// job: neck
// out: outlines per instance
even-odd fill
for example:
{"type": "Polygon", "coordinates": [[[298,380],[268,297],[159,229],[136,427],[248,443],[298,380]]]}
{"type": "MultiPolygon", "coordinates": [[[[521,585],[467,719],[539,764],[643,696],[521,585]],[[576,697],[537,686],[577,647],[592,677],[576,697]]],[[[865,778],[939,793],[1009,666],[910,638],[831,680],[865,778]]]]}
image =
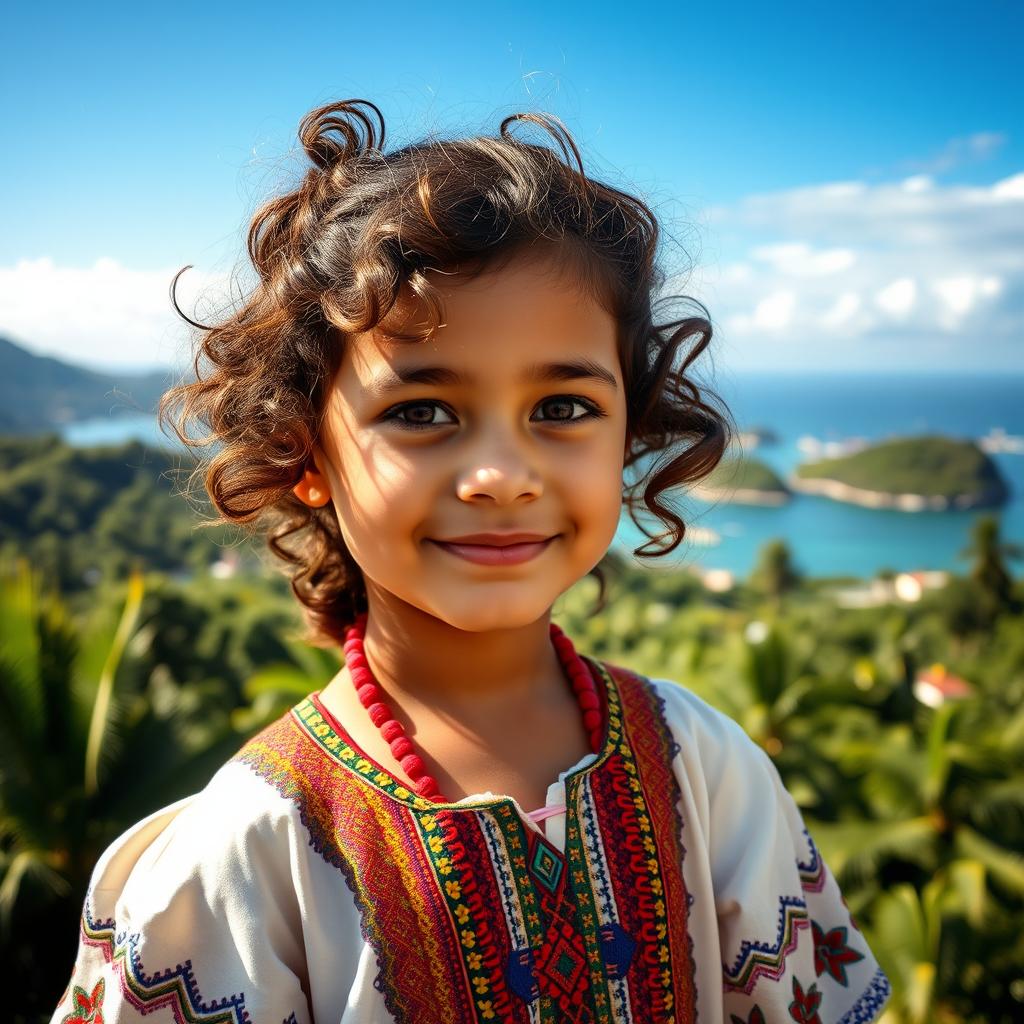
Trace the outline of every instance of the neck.
{"type": "Polygon", "coordinates": [[[550,610],[538,620],[520,627],[480,632],[463,631],[411,605],[376,601],[370,590],[364,650],[372,672],[384,690],[410,711],[419,705],[463,719],[480,715],[489,717],[497,710],[562,702],[570,692],[550,635],[550,610]]]}

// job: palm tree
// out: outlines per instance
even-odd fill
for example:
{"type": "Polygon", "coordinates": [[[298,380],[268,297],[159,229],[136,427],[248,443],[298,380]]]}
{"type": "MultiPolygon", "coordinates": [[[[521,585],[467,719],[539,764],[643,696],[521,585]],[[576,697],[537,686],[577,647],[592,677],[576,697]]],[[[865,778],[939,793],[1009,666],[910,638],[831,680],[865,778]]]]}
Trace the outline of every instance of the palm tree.
{"type": "Polygon", "coordinates": [[[981,598],[986,624],[991,624],[998,615],[1004,612],[1016,612],[1020,610],[1020,605],[1013,595],[1013,579],[1005,564],[1007,559],[1024,558],[1024,549],[1019,545],[1001,542],[999,521],[993,515],[984,515],[975,522],[968,547],[961,552],[961,557],[972,558],[970,577],[981,598]]]}
{"type": "Polygon", "coordinates": [[[786,542],[780,539],[774,539],[761,546],[757,564],[751,573],[748,582],[753,588],[760,591],[773,599],[776,604],[781,600],[782,595],[794,589],[800,581],[800,575],[793,564],[790,550],[786,542]]]}
{"type": "Polygon", "coordinates": [[[10,977],[19,977],[19,990],[32,1004],[20,1008],[21,1020],[34,1021],[55,1006],[74,958],[78,916],[93,866],[102,850],[126,828],[149,813],[201,788],[220,764],[232,755],[244,739],[226,724],[212,743],[207,736],[199,748],[182,727],[179,709],[172,703],[158,712],[145,694],[119,689],[120,670],[134,636],[144,589],[143,575],[132,572],[121,607],[99,606],[87,628],[77,628],[59,597],[43,591],[38,576],[23,561],[0,572],[0,950],[10,977]]]}

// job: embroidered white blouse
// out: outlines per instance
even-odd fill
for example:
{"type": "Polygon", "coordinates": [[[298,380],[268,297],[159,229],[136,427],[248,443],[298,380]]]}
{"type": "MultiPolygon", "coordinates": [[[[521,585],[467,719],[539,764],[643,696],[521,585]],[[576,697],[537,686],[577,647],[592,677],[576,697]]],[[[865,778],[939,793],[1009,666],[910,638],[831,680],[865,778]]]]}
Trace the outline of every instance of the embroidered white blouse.
{"type": "MultiPolygon", "coordinates": [[[[212,1024],[382,1024],[393,1021],[378,987],[376,954],[363,936],[357,902],[335,867],[316,851],[298,807],[245,764],[233,760],[222,767],[202,791],[155,812],[128,830],[108,847],[95,866],[83,911],[81,939],[70,983],[51,1019],[53,1024],[99,1021],[108,1024],[136,1021],[212,1024]]],[[[671,766],[680,791],[684,880],[690,903],[688,929],[692,941],[697,1019],[702,1024],[780,1024],[791,1021],[840,1024],[876,1021],[890,993],[890,984],[851,918],[834,877],[823,864],[796,806],[769,758],[735,722],[674,681],[651,679],[677,750],[671,766]]],[[[560,851],[566,848],[566,778],[596,759],[591,753],[551,783],[538,823],[515,804],[525,823],[560,851]]],[[[484,792],[458,801],[468,805],[495,798],[484,792]]],[[[531,1003],[529,1020],[550,1019],[531,1003]]]]}

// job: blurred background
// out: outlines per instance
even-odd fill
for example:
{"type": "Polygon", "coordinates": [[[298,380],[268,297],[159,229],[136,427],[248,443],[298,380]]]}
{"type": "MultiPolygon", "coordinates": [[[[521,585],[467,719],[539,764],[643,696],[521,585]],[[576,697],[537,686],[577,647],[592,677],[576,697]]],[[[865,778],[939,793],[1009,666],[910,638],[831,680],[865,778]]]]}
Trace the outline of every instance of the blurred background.
{"type": "Polygon", "coordinates": [[[179,493],[191,458],[157,429],[157,398],[188,369],[194,334],[172,311],[167,287],[184,264],[177,299],[188,316],[209,323],[252,279],[243,260],[245,231],[257,205],[296,183],[307,165],[294,135],[305,112],[332,99],[366,97],[383,109],[391,148],[427,135],[493,134],[511,112],[544,109],[565,121],[591,174],[643,197],[662,220],[666,294],[696,297],[709,310],[716,337],[695,368],[698,382],[722,397],[742,432],[712,477],[675,498],[688,532],[678,549],[653,562],[632,553],[647,537],[626,515],[607,559],[608,605],[594,614],[594,580],[583,580],[556,605],[555,616],[584,652],[680,682],[737,719],[775,761],[895,989],[885,1022],[1010,1022],[1024,1017],[1024,156],[1019,58],[1024,16],[1017,2],[862,3],[842,10],[809,3],[613,6],[522,2],[503,10],[445,3],[355,7],[314,1],[293,12],[255,2],[238,9],[185,3],[149,14],[121,5],[11,10],[2,79],[8,156],[0,171],[0,790],[0,953],[19,979],[13,1020],[46,1021],[68,981],[88,874],[104,846],[140,817],[200,788],[245,739],[338,671],[339,653],[302,643],[297,603],[258,539],[196,524],[211,510],[179,493]]]}

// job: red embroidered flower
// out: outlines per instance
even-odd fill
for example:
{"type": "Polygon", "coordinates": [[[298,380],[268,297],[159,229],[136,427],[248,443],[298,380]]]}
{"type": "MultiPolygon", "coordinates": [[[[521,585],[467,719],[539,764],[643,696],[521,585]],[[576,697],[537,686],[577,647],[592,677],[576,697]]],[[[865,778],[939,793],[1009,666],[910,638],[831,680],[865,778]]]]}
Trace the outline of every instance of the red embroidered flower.
{"type": "Polygon", "coordinates": [[[751,1011],[747,1020],[745,1021],[735,1014],[731,1014],[731,1024],[766,1024],[765,1018],[763,1012],[756,1004],[751,1011]]]}
{"type": "Polygon", "coordinates": [[[73,998],[74,1010],[63,1018],[61,1024],[103,1024],[102,1005],[105,983],[102,977],[97,983],[91,994],[79,986],[74,985],[73,998]]]}
{"type": "Polygon", "coordinates": [[[823,1024],[817,1012],[821,1002],[821,994],[817,989],[816,984],[812,984],[805,993],[795,975],[793,981],[793,987],[794,1001],[790,1003],[788,1008],[791,1018],[799,1024],[823,1024]]]}
{"type": "Polygon", "coordinates": [[[850,947],[846,941],[847,931],[846,927],[837,927],[827,933],[812,919],[812,927],[814,947],[814,956],[816,975],[820,976],[827,971],[834,979],[844,986],[848,985],[846,965],[863,959],[863,954],[850,947]]]}

